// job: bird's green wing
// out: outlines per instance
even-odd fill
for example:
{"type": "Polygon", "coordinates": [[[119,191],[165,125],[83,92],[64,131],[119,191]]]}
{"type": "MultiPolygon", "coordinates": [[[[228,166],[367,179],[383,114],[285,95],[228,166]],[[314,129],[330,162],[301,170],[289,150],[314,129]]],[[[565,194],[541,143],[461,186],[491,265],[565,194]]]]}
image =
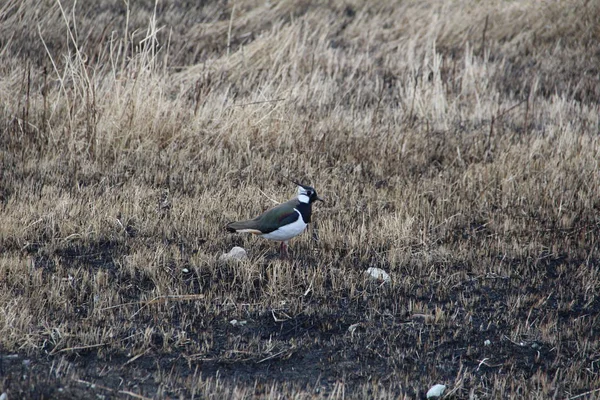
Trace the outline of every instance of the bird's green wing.
{"type": "Polygon", "coordinates": [[[234,222],[227,225],[227,229],[232,232],[239,231],[243,231],[266,234],[277,230],[280,226],[289,224],[295,222],[300,216],[294,209],[298,203],[297,199],[294,199],[268,210],[256,218],[251,220],[234,222]]]}
{"type": "Polygon", "coordinates": [[[255,219],[258,227],[263,233],[269,233],[275,231],[281,226],[295,222],[300,216],[295,209],[297,202],[296,198],[285,203],[283,203],[265,212],[255,219]]]}

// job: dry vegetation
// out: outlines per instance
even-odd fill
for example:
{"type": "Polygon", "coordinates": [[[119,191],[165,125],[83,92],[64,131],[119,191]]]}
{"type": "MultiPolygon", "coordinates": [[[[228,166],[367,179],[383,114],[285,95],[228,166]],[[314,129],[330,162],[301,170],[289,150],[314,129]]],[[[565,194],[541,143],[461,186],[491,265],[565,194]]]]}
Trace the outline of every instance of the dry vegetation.
{"type": "Polygon", "coordinates": [[[419,1],[325,2],[291,1],[182,2],[110,1],[6,0],[0,6],[0,388],[10,398],[253,398],[421,398],[433,383],[446,383],[448,398],[575,398],[599,396],[600,380],[600,224],[599,125],[600,5],[593,1],[419,1]],[[249,217],[294,194],[295,188],[283,178],[288,175],[313,185],[328,202],[316,205],[313,230],[290,242],[292,260],[277,260],[277,245],[254,237],[228,235],[223,228],[228,221],[249,217]],[[250,250],[250,261],[222,264],[217,258],[235,244],[250,250]],[[393,276],[391,285],[369,283],[363,273],[368,267],[381,267],[393,276]]]}

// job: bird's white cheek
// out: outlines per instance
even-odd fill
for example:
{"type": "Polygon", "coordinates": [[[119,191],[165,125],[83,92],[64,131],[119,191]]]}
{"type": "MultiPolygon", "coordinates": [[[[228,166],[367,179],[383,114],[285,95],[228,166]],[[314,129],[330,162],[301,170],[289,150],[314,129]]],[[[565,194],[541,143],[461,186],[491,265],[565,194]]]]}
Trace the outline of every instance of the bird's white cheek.
{"type": "Polygon", "coordinates": [[[298,200],[303,203],[309,203],[309,198],[308,196],[304,194],[300,194],[298,197],[298,200]]]}

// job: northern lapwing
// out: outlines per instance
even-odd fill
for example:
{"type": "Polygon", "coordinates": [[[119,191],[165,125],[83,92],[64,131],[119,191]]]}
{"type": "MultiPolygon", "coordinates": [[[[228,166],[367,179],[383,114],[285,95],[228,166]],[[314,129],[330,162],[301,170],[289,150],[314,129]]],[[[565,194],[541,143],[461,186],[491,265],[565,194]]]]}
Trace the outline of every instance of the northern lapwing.
{"type": "Polygon", "coordinates": [[[267,239],[281,242],[280,253],[283,258],[287,253],[287,244],[290,239],[302,233],[311,221],[311,205],[316,201],[324,201],[317,194],[314,188],[293,181],[298,187],[298,192],[297,197],[268,210],[254,219],[250,220],[228,223],[226,228],[229,232],[236,233],[242,233],[246,232],[256,234],[267,239]]]}

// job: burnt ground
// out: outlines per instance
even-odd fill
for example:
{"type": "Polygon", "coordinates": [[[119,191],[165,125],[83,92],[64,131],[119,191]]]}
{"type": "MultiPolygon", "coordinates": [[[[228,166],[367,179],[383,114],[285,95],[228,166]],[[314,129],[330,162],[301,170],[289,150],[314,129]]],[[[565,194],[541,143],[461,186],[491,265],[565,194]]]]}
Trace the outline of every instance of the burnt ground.
{"type": "MultiPolygon", "coordinates": [[[[253,396],[270,395],[274,386],[320,395],[332,395],[341,381],[347,396],[373,395],[376,387],[385,387],[396,396],[423,398],[429,383],[441,382],[449,386],[456,399],[471,393],[494,397],[486,390],[502,379],[524,386],[511,388],[512,395],[519,396],[541,384],[539,376],[555,377],[574,365],[588,366],[580,375],[594,373],[598,360],[583,356],[580,347],[583,338],[595,341],[600,329],[596,322],[600,311],[599,298],[586,302],[584,293],[574,293],[568,310],[562,309],[560,294],[577,290],[561,272],[578,265],[597,269],[598,260],[574,260],[564,257],[545,257],[532,268],[529,262],[510,260],[514,274],[507,276],[491,274],[467,277],[445,289],[415,285],[409,291],[390,285],[365,280],[351,293],[338,293],[330,298],[313,298],[310,294],[301,299],[308,314],[291,315],[284,310],[246,311],[238,317],[242,324],[232,325],[231,318],[218,309],[200,311],[188,302],[178,302],[171,307],[166,324],[176,327],[181,314],[191,316],[193,323],[186,326],[189,341],[202,341],[201,331],[210,331],[213,341],[208,352],[193,354],[186,345],[176,345],[155,331],[149,337],[147,347],[136,356],[130,351],[117,351],[114,347],[128,348],[128,337],[114,338],[120,345],[60,348],[48,342],[41,343],[41,348],[28,354],[3,350],[0,366],[2,384],[10,398],[127,398],[134,397],[189,398],[196,392],[191,381],[213,379],[225,387],[249,387],[253,396]],[[546,342],[538,335],[514,334],[515,326],[543,326],[545,319],[554,319],[554,330],[565,330],[559,345],[546,342]],[[397,303],[426,302],[434,310],[444,309],[446,315],[398,311],[397,303]],[[236,351],[231,343],[246,344],[253,341],[271,344],[264,352],[236,351]],[[570,332],[578,321],[592,321],[587,332],[570,332]],[[458,298],[467,298],[471,308],[458,307],[458,298]],[[354,330],[348,329],[358,322],[354,330]]],[[[104,242],[90,247],[70,246],[55,251],[54,257],[36,256],[35,266],[50,274],[57,273],[51,259],[72,260],[77,268],[107,269],[121,285],[123,280],[135,282],[129,298],[134,299],[154,287],[142,278],[120,276],[114,262],[128,247],[112,242],[104,242]]],[[[183,280],[200,291],[210,290],[210,280],[199,271],[184,274],[183,280]]],[[[133,315],[130,337],[157,323],[156,318],[133,315]]],[[[561,396],[578,393],[554,381],[547,389],[561,396]]],[[[296,257],[285,262],[308,271],[313,260],[296,257]]],[[[74,309],[81,325],[92,311],[76,305],[74,309]]],[[[231,279],[227,264],[220,264],[223,279],[231,279]]],[[[266,270],[276,256],[270,252],[263,261],[266,270]]],[[[440,266],[441,269],[460,269],[466,266],[440,266]]],[[[28,250],[39,254],[41,246],[33,246],[28,250]]]]}

